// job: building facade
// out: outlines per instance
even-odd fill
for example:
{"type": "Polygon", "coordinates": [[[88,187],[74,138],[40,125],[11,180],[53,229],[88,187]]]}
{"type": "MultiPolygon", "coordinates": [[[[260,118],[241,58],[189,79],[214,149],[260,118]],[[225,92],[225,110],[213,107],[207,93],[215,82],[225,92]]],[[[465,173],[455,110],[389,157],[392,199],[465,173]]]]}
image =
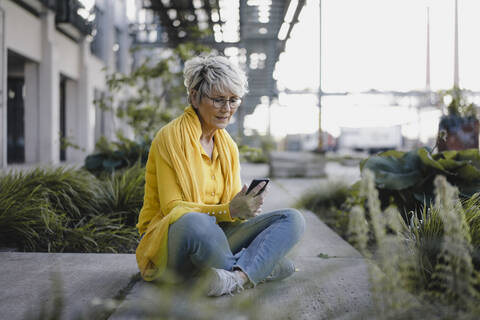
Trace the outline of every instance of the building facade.
{"type": "Polygon", "coordinates": [[[14,163],[37,164],[57,164],[63,162],[82,162],[86,155],[94,150],[96,140],[103,135],[112,140],[116,130],[123,127],[110,112],[99,110],[93,102],[107,92],[105,77],[106,72],[129,72],[131,64],[129,54],[131,42],[129,36],[126,2],[117,0],[97,0],[89,15],[82,15],[82,0],[0,0],[0,169],[14,163]],[[66,142],[77,147],[64,148],[66,142]]]}

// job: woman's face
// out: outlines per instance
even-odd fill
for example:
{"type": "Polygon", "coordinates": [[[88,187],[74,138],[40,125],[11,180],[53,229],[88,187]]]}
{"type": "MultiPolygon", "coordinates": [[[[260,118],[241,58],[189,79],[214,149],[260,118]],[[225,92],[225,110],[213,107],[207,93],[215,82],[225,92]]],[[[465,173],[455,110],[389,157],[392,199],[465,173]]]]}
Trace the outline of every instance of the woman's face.
{"type": "Polygon", "coordinates": [[[234,101],[240,101],[240,98],[230,92],[219,93],[214,91],[210,96],[201,95],[200,99],[194,99],[195,102],[193,107],[197,110],[203,129],[208,131],[220,129],[224,129],[229,123],[233,115],[234,115],[238,108],[234,101]],[[226,102],[225,100],[229,100],[231,102],[226,102]]]}

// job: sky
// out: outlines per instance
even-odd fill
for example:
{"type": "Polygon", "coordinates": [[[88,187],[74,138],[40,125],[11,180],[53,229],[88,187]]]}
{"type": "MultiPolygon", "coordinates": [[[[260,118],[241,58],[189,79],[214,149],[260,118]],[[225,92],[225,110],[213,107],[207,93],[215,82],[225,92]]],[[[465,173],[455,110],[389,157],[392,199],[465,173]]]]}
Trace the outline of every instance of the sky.
{"type": "MultiPolygon", "coordinates": [[[[404,91],[425,89],[426,84],[426,45],[427,5],[430,9],[430,35],[431,87],[433,91],[453,87],[454,41],[454,0],[322,0],[322,66],[321,75],[322,91],[327,93],[346,92],[358,93],[372,89],[404,91]]],[[[385,97],[364,96],[356,94],[348,97],[326,96],[322,98],[322,129],[338,135],[342,126],[384,126],[401,124],[405,135],[411,138],[420,137],[424,140],[436,133],[440,111],[430,108],[418,110],[408,101],[401,102],[397,107],[386,107],[393,102],[385,97]]],[[[307,0],[306,4],[280,58],[276,71],[280,91],[287,89],[317,91],[319,81],[320,13],[318,0],[307,0]]],[[[480,0],[458,0],[459,20],[459,67],[461,87],[480,91],[480,47],[477,43],[480,26],[480,0]]],[[[272,135],[282,136],[288,133],[311,133],[318,130],[318,111],[316,95],[291,95],[281,94],[278,103],[270,107],[272,135]]],[[[261,131],[266,129],[268,110],[267,106],[260,106],[254,116],[247,119],[246,127],[256,127],[261,131]]]]}

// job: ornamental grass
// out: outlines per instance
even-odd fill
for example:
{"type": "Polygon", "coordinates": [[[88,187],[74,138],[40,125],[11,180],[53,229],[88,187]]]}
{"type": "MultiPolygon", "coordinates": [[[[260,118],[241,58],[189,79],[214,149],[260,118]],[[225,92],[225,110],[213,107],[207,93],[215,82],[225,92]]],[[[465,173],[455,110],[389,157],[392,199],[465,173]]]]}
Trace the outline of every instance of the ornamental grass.
{"type": "Polygon", "coordinates": [[[144,169],[138,165],[98,178],[83,169],[62,167],[56,168],[37,168],[24,171],[10,171],[0,175],[0,247],[12,248],[21,251],[56,252],[133,252],[137,243],[138,234],[135,228],[136,220],[143,201],[144,169]]]}
{"type": "MultiPolygon", "coordinates": [[[[403,214],[393,205],[383,208],[375,185],[374,174],[368,170],[364,170],[362,179],[355,189],[356,200],[344,200],[351,206],[346,214],[348,218],[348,230],[345,238],[362,253],[368,263],[373,296],[375,303],[375,315],[380,319],[476,319],[480,318],[480,308],[478,304],[480,300],[480,267],[478,256],[480,220],[480,195],[475,195],[468,199],[460,199],[458,189],[448,183],[445,177],[437,176],[434,180],[434,201],[418,210],[403,214]]],[[[344,203],[337,210],[348,208],[344,203]]]]}

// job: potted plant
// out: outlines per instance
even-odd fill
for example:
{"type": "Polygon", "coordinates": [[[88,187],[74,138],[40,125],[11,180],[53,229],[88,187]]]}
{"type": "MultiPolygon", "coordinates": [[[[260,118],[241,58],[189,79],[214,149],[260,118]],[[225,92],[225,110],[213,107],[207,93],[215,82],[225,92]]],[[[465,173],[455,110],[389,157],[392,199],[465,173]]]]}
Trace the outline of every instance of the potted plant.
{"type": "Polygon", "coordinates": [[[439,125],[438,137],[437,138],[438,151],[451,150],[461,150],[474,148],[478,150],[479,144],[478,140],[479,132],[479,122],[476,116],[476,107],[473,103],[469,103],[466,98],[463,91],[459,87],[455,86],[451,89],[440,93],[441,98],[447,107],[447,115],[442,116],[439,125]]]}

